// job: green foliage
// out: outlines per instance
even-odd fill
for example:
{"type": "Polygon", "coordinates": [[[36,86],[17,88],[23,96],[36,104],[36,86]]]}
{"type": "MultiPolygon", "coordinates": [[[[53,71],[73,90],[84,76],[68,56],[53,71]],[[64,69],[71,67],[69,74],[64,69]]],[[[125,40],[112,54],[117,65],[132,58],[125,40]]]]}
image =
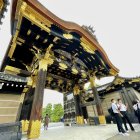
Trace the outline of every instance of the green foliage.
{"type": "Polygon", "coordinates": [[[47,104],[46,108],[43,108],[42,113],[42,117],[44,118],[46,114],[50,115],[48,116],[51,117],[53,109],[52,108],[52,104],[50,103],[48,104],[47,104]]]}
{"type": "Polygon", "coordinates": [[[61,118],[61,116],[62,118],[64,114],[64,110],[62,105],[60,104],[54,104],[52,108],[52,104],[50,103],[48,104],[47,104],[46,108],[43,108],[42,113],[42,117],[44,118],[46,114],[48,114],[51,122],[59,122],[61,118]]]}
{"type": "Polygon", "coordinates": [[[64,110],[61,104],[54,104],[54,108],[52,112],[52,121],[55,122],[59,122],[61,118],[64,114],[64,110]]]}

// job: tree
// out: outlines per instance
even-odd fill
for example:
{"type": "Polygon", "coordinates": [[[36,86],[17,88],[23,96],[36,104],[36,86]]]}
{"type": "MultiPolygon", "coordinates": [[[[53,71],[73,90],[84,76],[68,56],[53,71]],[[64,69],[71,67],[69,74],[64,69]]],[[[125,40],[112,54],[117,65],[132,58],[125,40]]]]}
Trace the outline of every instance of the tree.
{"type": "Polygon", "coordinates": [[[43,119],[47,113],[51,119],[52,113],[52,104],[50,103],[48,104],[47,105],[44,109],[43,107],[42,113],[43,119]]]}
{"type": "Polygon", "coordinates": [[[53,122],[59,122],[61,118],[61,116],[62,118],[64,114],[64,110],[61,104],[54,104],[52,113],[52,117],[51,118],[53,122]]]}

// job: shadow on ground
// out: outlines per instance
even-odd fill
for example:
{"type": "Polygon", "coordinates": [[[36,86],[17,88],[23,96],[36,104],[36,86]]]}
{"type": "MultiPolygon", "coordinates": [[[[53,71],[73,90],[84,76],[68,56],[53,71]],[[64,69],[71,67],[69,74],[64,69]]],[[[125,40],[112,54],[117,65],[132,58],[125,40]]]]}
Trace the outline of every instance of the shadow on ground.
{"type": "Polygon", "coordinates": [[[127,136],[117,135],[111,138],[107,139],[108,140],[140,140],[140,126],[136,126],[135,129],[139,132],[133,132],[131,131],[129,132],[130,136],[127,136]]]}

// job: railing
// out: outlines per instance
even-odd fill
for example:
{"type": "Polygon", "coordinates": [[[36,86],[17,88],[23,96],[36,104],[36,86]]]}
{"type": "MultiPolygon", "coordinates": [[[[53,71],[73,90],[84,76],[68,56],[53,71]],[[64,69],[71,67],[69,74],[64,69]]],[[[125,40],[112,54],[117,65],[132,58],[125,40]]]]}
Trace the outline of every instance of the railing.
{"type": "Polygon", "coordinates": [[[21,140],[22,135],[21,128],[21,122],[17,122],[13,123],[10,123],[0,124],[0,140],[21,140]]]}

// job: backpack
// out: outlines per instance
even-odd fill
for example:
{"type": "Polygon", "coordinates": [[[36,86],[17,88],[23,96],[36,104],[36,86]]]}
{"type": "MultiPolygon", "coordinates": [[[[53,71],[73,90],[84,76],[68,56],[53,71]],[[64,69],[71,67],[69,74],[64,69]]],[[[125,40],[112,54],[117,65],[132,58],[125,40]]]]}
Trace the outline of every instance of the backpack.
{"type": "Polygon", "coordinates": [[[115,115],[111,106],[108,110],[108,111],[111,116],[114,116],[115,115]]]}

